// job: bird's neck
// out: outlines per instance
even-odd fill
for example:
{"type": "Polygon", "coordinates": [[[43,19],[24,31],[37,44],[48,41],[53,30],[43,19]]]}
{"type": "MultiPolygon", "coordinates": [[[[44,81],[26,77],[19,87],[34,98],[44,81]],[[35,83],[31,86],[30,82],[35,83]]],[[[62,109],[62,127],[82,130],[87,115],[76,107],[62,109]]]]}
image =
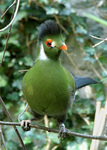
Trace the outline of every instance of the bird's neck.
{"type": "Polygon", "coordinates": [[[49,59],[47,55],[46,55],[44,50],[43,43],[40,43],[39,50],[38,58],[39,60],[43,60],[48,61],[49,59]]]}

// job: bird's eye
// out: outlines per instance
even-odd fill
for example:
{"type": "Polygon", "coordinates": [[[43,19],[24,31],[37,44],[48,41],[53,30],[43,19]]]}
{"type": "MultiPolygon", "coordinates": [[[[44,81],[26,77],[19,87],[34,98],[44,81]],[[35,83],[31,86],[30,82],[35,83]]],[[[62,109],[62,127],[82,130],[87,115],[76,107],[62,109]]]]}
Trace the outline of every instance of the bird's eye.
{"type": "Polygon", "coordinates": [[[52,43],[52,40],[51,39],[47,39],[47,41],[45,42],[48,47],[51,47],[52,43]]]}

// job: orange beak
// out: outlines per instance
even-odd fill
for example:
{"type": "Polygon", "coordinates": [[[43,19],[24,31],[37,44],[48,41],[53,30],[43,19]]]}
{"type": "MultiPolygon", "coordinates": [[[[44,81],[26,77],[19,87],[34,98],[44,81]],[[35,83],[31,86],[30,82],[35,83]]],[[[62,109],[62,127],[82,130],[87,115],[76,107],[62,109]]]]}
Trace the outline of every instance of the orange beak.
{"type": "Polygon", "coordinates": [[[62,50],[67,50],[67,46],[64,44],[60,47],[58,48],[62,50]]]}

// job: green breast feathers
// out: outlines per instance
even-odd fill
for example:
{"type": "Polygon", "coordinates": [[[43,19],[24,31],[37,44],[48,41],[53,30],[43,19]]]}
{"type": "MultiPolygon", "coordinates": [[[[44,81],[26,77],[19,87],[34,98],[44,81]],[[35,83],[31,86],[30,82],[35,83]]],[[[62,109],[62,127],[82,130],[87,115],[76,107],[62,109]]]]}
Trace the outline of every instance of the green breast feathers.
{"type": "Polygon", "coordinates": [[[25,97],[32,110],[35,111],[40,114],[46,114],[52,116],[59,115],[67,113],[67,112],[71,105],[71,101],[73,101],[73,97],[72,95],[72,100],[70,100],[72,94],[73,96],[74,94],[74,83],[73,79],[69,73],[68,71],[67,71],[61,66],[60,61],[54,61],[46,60],[48,61],[37,60],[35,64],[25,75],[22,82],[22,89],[25,97]]]}

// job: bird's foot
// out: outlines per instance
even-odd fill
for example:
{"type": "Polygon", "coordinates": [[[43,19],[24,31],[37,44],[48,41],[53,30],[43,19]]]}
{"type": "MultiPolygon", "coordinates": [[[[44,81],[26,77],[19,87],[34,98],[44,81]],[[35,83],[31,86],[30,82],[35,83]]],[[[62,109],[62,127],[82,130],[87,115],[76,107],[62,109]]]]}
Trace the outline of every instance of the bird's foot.
{"type": "Polygon", "coordinates": [[[66,137],[66,133],[67,133],[65,126],[62,122],[60,125],[58,137],[59,139],[61,137],[62,138],[66,137]]]}
{"type": "Polygon", "coordinates": [[[21,123],[21,126],[24,131],[28,131],[32,128],[28,125],[31,124],[31,120],[23,120],[19,123],[21,123]]]}

